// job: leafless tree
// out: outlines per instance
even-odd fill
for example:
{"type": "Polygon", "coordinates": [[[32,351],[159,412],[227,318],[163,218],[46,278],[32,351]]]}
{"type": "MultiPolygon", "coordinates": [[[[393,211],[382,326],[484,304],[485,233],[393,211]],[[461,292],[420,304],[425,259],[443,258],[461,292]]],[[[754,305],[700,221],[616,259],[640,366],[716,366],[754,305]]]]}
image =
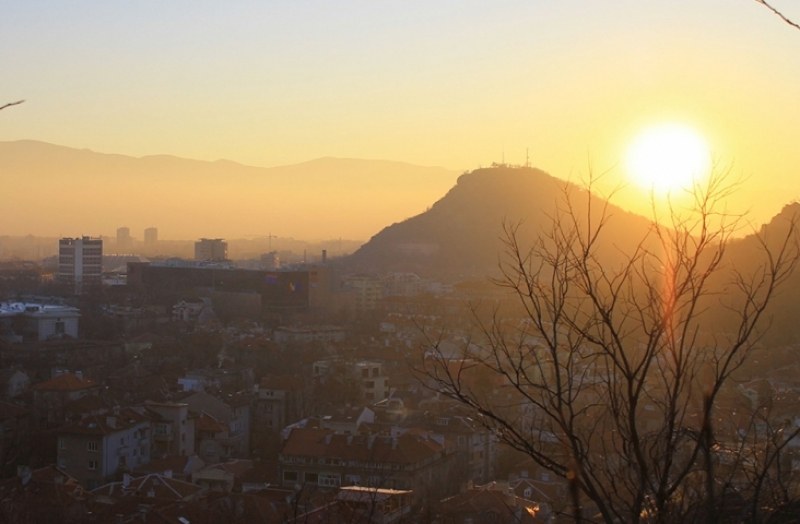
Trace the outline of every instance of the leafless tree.
{"type": "MultiPolygon", "coordinates": [[[[787,279],[798,261],[795,223],[788,224],[780,239],[757,237],[758,262],[750,260],[750,270],[736,266],[727,252],[733,236],[741,227],[743,217],[726,214],[723,203],[733,189],[718,175],[694,190],[692,209],[686,213],[671,207],[665,222],[653,220],[651,229],[632,249],[620,252],[609,262],[608,249],[618,239],[608,238],[608,225],[612,218],[607,201],[596,198],[590,180],[586,191],[564,193],[563,203],[551,218],[549,228],[529,243],[521,233],[520,225],[507,224],[504,229],[505,252],[498,284],[511,292],[522,313],[520,322],[496,310],[489,320],[476,319],[478,333],[456,361],[432,339],[423,369],[426,379],[443,394],[473,409],[501,442],[529,456],[542,467],[568,481],[573,517],[576,521],[630,522],[672,522],[679,518],[714,521],[732,497],[719,483],[720,441],[746,437],[716,434],[715,409],[724,386],[744,362],[760,336],[759,324],[777,288],[787,279]],[[503,385],[492,389],[474,378],[488,375],[502,378],[503,385]]],[[[782,450],[777,442],[768,453],[782,450]]]]}

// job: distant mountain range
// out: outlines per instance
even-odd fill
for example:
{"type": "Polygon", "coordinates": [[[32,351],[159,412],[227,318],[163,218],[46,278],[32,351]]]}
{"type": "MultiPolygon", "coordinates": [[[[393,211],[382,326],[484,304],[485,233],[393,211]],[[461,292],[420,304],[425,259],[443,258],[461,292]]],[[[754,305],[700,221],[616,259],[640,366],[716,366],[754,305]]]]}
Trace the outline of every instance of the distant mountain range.
{"type": "Polygon", "coordinates": [[[334,238],[367,239],[385,225],[419,213],[451,187],[457,176],[456,172],[436,167],[424,167],[391,161],[323,158],[295,165],[266,168],[247,166],[228,161],[207,162],[162,155],[137,158],[123,155],[98,153],[29,140],[0,142],[0,178],[3,182],[2,202],[4,214],[15,218],[0,222],[0,235],[32,234],[44,236],[113,234],[118,226],[129,226],[134,235],[140,235],[144,227],[157,226],[162,238],[189,239],[200,237],[236,237],[271,234],[308,240],[334,238]]]}

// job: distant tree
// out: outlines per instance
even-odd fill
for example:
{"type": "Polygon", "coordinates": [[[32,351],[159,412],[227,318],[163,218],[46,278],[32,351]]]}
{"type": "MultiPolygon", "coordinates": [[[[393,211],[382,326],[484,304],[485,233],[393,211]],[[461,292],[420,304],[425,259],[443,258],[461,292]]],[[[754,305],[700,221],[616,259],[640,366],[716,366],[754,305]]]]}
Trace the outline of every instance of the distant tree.
{"type": "Polygon", "coordinates": [[[785,446],[781,431],[716,433],[721,392],[733,373],[742,367],[759,337],[759,324],[778,287],[787,279],[799,260],[795,222],[788,223],[780,239],[757,236],[760,258],[756,269],[745,273],[729,258],[727,248],[743,217],[726,214],[724,201],[733,189],[720,177],[713,177],[705,186],[695,188],[693,209],[688,215],[672,209],[666,223],[653,220],[651,231],[631,250],[608,260],[608,248],[620,239],[608,238],[609,203],[594,197],[591,180],[586,191],[564,193],[563,205],[553,214],[549,228],[528,244],[517,224],[504,227],[505,255],[501,263],[502,277],[496,282],[516,297],[521,319],[497,310],[486,320],[476,313],[477,334],[456,361],[432,339],[422,371],[427,381],[442,394],[474,410],[478,420],[494,431],[500,441],[534,459],[541,467],[569,481],[572,517],[577,521],[640,522],[713,521],[739,497],[763,499],[764,482],[776,478],[775,467],[785,446]],[[502,385],[490,388],[475,383],[479,371],[503,378],[502,385]],[[722,474],[718,465],[729,451],[738,458],[722,474]]]}

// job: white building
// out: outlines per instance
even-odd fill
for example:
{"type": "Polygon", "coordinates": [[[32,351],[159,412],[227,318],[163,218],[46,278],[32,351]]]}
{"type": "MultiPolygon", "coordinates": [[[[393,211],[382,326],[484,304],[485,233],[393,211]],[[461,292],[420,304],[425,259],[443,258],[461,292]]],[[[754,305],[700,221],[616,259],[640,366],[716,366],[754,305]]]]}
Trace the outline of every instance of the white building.
{"type": "Polygon", "coordinates": [[[80,311],[74,307],[59,305],[47,305],[32,303],[11,302],[7,303],[0,303],[0,337],[11,342],[21,342],[25,339],[39,341],[65,337],[78,338],[80,311]]]}
{"type": "Polygon", "coordinates": [[[202,238],[195,242],[195,260],[202,261],[224,261],[228,259],[228,244],[222,239],[218,238],[214,239],[202,238]]]}
{"type": "Polygon", "coordinates": [[[101,238],[92,238],[85,236],[80,238],[63,238],[59,240],[59,257],[58,276],[59,280],[72,286],[76,294],[84,293],[95,287],[101,287],[103,243],[101,238]]]}
{"type": "Polygon", "coordinates": [[[130,471],[150,462],[151,456],[151,423],[148,418],[130,408],[104,416],[92,416],[60,429],[58,435],[57,463],[59,467],[82,482],[88,488],[92,489],[109,481],[124,472],[130,471]]]}

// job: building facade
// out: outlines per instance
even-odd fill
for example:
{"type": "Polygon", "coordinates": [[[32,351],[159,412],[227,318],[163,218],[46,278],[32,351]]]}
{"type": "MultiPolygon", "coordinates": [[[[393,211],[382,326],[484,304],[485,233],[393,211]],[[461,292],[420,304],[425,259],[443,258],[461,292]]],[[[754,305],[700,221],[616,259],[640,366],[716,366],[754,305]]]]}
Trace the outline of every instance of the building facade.
{"type": "Polygon", "coordinates": [[[150,461],[151,453],[151,423],[147,418],[132,410],[124,410],[119,413],[106,416],[92,416],[59,430],[57,458],[59,468],[65,471],[78,480],[89,489],[95,488],[111,480],[120,473],[131,471],[150,461]]]}
{"type": "Polygon", "coordinates": [[[92,238],[86,236],[79,238],[63,238],[59,240],[59,254],[58,277],[59,281],[72,287],[75,294],[86,293],[101,286],[102,276],[103,241],[99,238],[92,238]]]}
{"type": "Polygon", "coordinates": [[[222,239],[218,238],[214,239],[202,238],[195,242],[195,260],[202,261],[224,261],[228,259],[228,244],[222,239]]]}

